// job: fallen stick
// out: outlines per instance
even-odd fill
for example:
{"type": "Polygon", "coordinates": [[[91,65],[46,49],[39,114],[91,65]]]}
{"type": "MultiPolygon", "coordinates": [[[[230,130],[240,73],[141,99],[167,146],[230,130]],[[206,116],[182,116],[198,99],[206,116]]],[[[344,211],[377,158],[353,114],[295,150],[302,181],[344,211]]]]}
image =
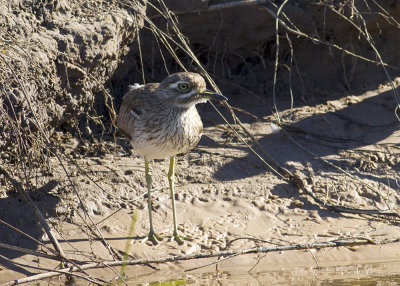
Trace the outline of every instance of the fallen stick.
{"type": "Polygon", "coordinates": [[[50,259],[59,261],[60,259],[58,256],[52,255],[24,248],[7,244],[1,243],[0,244],[0,248],[4,248],[20,252],[27,254],[35,255],[36,256],[50,259]]]}
{"type": "Polygon", "coordinates": [[[134,259],[123,261],[108,261],[97,263],[90,263],[79,266],[81,268],[73,267],[58,270],[57,272],[53,271],[42,273],[12,281],[7,282],[2,286],[16,285],[65,274],[69,274],[78,271],[98,268],[111,267],[126,265],[136,265],[157,264],[169,262],[173,262],[187,260],[208,258],[228,256],[234,256],[248,254],[263,253],[294,250],[304,250],[324,248],[346,246],[345,247],[367,245],[380,245],[399,242],[400,238],[396,238],[388,240],[376,241],[366,238],[360,238],[347,241],[341,240],[304,244],[289,245],[273,247],[258,247],[241,250],[229,250],[211,253],[209,252],[187,255],[162,257],[149,259],[134,259]]]}

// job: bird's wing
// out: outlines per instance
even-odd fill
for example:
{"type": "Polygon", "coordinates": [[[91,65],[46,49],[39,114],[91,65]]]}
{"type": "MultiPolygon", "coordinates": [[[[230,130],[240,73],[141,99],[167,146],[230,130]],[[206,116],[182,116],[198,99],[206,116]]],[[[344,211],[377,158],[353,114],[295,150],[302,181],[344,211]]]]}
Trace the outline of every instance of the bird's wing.
{"type": "Polygon", "coordinates": [[[158,83],[151,83],[129,90],[124,96],[120,109],[117,120],[117,126],[121,132],[129,138],[133,137],[134,131],[134,121],[138,119],[146,109],[147,103],[151,97],[151,93],[158,87],[158,83]]]}

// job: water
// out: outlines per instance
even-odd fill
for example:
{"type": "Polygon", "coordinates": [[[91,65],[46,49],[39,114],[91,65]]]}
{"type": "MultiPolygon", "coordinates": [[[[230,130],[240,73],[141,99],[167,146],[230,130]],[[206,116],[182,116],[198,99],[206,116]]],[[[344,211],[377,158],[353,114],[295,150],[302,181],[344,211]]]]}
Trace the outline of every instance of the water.
{"type": "Polygon", "coordinates": [[[155,274],[158,278],[160,273],[153,273],[146,277],[145,276],[128,280],[128,285],[150,285],[154,286],[191,285],[329,285],[358,286],[377,285],[377,286],[400,285],[400,261],[389,262],[329,267],[320,269],[312,268],[305,268],[283,269],[276,271],[243,272],[237,271],[233,272],[225,271],[221,272],[199,273],[183,273],[173,279],[154,279],[155,274]]]}
{"type": "MultiPolygon", "coordinates": [[[[343,263],[338,262],[341,266],[326,267],[319,269],[311,267],[293,267],[289,269],[281,268],[281,270],[249,272],[237,270],[231,271],[224,271],[202,272],[200,271],[195,273],[189,272],[165,271],[149,270],[146,274],[142,271],[137,272],[138,268],[134,266],[127,266],[127,272],[128,276],[125,280],[129,286],[143,285],[156,286],[199,285],[308,285],[317,286],[321,285],[348,286],[389,286],[400,285],[400,258],[396,261],[348,265],[343,266],[343,263]]],[[[90,285],[88,281],[75,277],[69,281],[65,281],[65,276],[50,279],[37,281],[36,285],[90,285]]],[[[101,278],[107,280],[112,280],[107,269],[97,269],[94,273],[90,271],[94,277],[102,277],[101,273],[106,275],[101,278]]],[[[108,285],[117,285],[119,284],[115,281],[108,285]]]]}

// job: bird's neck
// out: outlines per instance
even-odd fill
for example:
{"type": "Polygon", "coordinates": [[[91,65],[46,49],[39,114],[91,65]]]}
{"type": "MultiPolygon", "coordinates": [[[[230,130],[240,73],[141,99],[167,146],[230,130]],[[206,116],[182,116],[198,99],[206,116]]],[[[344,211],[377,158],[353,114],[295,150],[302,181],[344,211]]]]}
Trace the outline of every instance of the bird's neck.
{"type": "Polygon", "coordinates": [[[198,100],[197,100],[184,104],[177,105],[178,108],[182,108],[183,111],[196,110],[196,108],[195,106],[200,103],[206,103],[207,101],[207,99],[202,98],[198,100]]]}
{"type": "Polygon", "coordinates": [[[195,105],[178,105],[173,107],[175,113],[179,114],[179,113],[183,114],[188,113],[197,112],[195,105]]]}
{"type": "Polygon", "coordinates": [[[180,120],[191,122],[194,120],[195,121],[199,120],[199,115],[195,105],[191,106],[188,106],[175,108],[175,111],[172,112],[175,113],[176,118],[180,118],[180,120]]]}

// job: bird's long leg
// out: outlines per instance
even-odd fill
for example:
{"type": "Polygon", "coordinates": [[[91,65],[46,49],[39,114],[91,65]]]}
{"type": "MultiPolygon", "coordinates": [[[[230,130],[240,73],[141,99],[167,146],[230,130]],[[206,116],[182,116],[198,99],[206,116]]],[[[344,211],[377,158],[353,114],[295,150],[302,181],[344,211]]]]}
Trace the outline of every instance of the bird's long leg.
{"type": "Polygon", "coordinates": [[[152,215],[151,196],[151,191],[152,179],[149,168],[149,163],[145,158],[145,174],[148,192],[148,204],[149,216],[150,230],[148,235],[148,239],[154,244],[158,244],[158,241],[162,240],[162,237],[159,236],[155,234],[153,227],[152,219],[152,215]]]}
{"type": "Polygon", "coordinates": [[[169,168],[168,177],[171,195],[172,204],[173,218],[173,222],[174,226],[173,235],[174,239],[179,243],[177,244],[183,244],[182,240],[178,234],[177,229],[176,213],[175,202],[175,197],[174,186],[175,174],[174,176],[175,170],[175,158],[173,155],[170,159],[170,164],[169,168]]]}

